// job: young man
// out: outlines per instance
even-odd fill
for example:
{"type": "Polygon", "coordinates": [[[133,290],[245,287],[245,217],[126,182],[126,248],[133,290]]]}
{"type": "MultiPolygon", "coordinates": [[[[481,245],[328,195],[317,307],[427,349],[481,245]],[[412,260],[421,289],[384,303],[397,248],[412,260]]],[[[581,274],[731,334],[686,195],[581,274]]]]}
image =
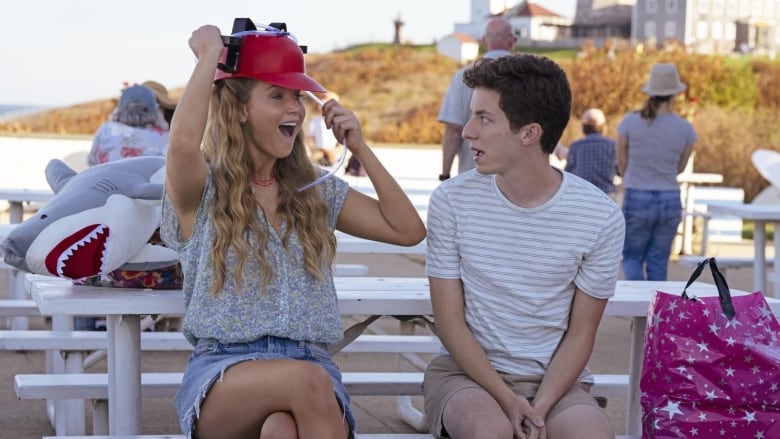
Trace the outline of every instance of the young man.
{"type": "Polygon", "coordinates": [[[614,294],[625,229],[622,213],[616,204],[602,191],[578,177],[550,167],[549,159],[569,119],[572,94],[564,71],[550,59],[532,55],[513,55],[479,61],[463,75],[465,84],[474,89],[470,107],[472,114],[462,133],[471,142],[476,168],[442,183],[432,194],[428,212],[427,271],[437,331],[448,354],[435,357],[427,368],[424,381],[425,411],[431,432],[438,436],[456,438],[519,438],[614,438],[607,418],[588,391],[592,376],[585,366],[591,354],[597,330],[608,298],[614,294]]]}

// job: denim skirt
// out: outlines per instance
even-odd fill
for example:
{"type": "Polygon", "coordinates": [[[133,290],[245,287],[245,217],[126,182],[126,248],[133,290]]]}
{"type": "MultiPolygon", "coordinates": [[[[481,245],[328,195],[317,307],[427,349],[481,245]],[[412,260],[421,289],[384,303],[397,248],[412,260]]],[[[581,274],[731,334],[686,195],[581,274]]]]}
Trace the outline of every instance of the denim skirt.
{"type": "Polygon", "coordinates": [[[356,430],[356,423],[350,408],[350,400],[342,381],[340,370],[330,356],[326,344],[292,340],[271,336],[266,336],[252,342],[242,343],[223,343],[209,339],[200,339],[189,358],[181,386],[174,397],[182,431],[187,439],[192,439],[200,408],[211,385],[220,379],[225,370],[241,362],[255,360],[278,359],[289,359],[309,361],[323,367],[331,377],[335,394],[351,430],[349,437],[353,437],[356,430]]]}

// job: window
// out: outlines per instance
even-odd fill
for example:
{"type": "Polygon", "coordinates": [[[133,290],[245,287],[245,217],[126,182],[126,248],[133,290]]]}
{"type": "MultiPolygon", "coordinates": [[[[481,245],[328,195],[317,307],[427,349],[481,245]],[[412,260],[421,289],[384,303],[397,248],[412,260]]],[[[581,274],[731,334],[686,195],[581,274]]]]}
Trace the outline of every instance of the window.
{"type": "Polygon", "coordinates": [[[712,14],[719,17],[724,15],[724,0],[711,0],[712,2],[712,14]]]}
{"type": "Polygon", "coordinates": [[[666,0],[666,12],[670,14],[672,14],[677,13],[678,7],[678,0],[666,0]]]}
{"type": "Polygon", "coordinates": [[[723,38],[727,41],[736,41],[737,37],[737,24],[733,22],[728,22],[727,24],[726,22],[725,33],[725,38],[723,38]]]}
{"type": "Polygon", "coordinates": [[[727,22],[725,25],[724,30],[725,36],[724,40],[729,41],[735,41],[736,39],[736,23],[732,22],[727,22]]]}
{"type": "Polygon", "coordinates": [[[657,0],[646,0],[646,5],[645,3],[646,9],[646,13],[651,14],[655,14],[657,11],[657,0]]]}
{"type": "Polygon", "coordinates": [[[711,28],[711,38],[714,40],[723,40],[724,35],[723,28],[723,23],[719,21],[716,21],[712,23],[711,28]]]}
{"type": "Polygon", "coordinates": [[[649,20],[645,22],[644,27],[644,37],[645,39],[652,38],[656,38],[656,24],[653,20],[649,20]]]}
{"type": "Polygon", "coordinates": [[[664,37],[667,39],[675,38],[677,35],[677,29],[676,24],[678,24],[674,21],[667,21],[665,22],[664,31],[664,37]]]}
{"type": "Polygon", "coordinates": [[[709,0],[700,0],[698,4],[698,12],[702,14],[707,14],[709,11],[709,0]]]}
{"type": "Polygon", "coordinates": [[[708,39],[709,35],[708,23],[704,21],[699,21],[697,24],[697,30],[696,34],[698,40],[704,40],[708,39]]]}
{"type": "Polygon", "coordinates": [[[750,3],[746,1],[740,1],[739,4],[739,13],[738,15],[740,19],[743,19],[750,16],[750,3]]]}

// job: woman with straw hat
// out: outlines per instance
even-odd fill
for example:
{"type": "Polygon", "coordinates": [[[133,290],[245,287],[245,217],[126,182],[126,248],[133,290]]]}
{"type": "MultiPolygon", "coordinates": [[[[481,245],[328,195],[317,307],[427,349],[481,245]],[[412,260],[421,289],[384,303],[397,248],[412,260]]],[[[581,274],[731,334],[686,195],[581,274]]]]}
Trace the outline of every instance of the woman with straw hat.
{"type": "Polygon", "coordinates": [[[171,97],[167,88],[162,84],[152,80],[148,80],[141,84],[154,92],[159,108],[163,115],[166,121],[170,124],[174,112],[178,103],[177,99],[171,97]]]}
{"type": "Polygon", "coordinates": [[[641,89],[648,97],[641,110],[628,113],[618,125],[617,157],[619,173],[623,178],[624,194],[622,207],[626,222],[626,230],[623,254],[623,272],[625,280],[667,280],[667,267],[673,241],[682,215],[680,192],[677,175],[683,171],[693,150],[697,137],[692,125],[673,111],[674,96],[686,90],[686,85],[681,82],[675,64],[658,63],[652,66],[648,82],[641,89]]]}

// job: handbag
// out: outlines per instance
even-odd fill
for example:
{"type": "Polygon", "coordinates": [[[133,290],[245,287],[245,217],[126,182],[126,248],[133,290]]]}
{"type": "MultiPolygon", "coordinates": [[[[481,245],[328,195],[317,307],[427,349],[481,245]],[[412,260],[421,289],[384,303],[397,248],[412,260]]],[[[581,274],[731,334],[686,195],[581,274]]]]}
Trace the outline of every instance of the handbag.
{"type": "Polygon", "coordinates": [[[656,291],[648,311],[644,343],[644,355],[640,380],[643,438],[780,438],[780,326],[761,292],[733,296],[714,258],[707,258],[694,270],[681,295],[656,291]],[[719,296],[705,297],[689,297],[687,289],[700,275],[706,266],[710,268],[719,296]]]}

